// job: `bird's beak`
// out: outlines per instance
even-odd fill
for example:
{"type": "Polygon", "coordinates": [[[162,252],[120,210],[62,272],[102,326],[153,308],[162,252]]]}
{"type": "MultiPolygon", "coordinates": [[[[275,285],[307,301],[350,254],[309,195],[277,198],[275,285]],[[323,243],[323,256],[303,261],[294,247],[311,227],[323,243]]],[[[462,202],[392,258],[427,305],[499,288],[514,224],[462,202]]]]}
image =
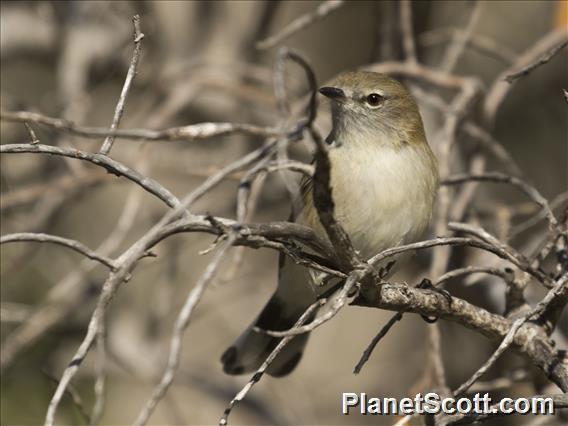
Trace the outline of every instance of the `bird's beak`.
{"type": "Polygon", "coordinates": [[[346,99],[346,97],[345,93],[342,89],[334,87],[321,87],[319,90],[320,93],[325,96],[335,101],[340,101],[340,102],[346,99]]]}

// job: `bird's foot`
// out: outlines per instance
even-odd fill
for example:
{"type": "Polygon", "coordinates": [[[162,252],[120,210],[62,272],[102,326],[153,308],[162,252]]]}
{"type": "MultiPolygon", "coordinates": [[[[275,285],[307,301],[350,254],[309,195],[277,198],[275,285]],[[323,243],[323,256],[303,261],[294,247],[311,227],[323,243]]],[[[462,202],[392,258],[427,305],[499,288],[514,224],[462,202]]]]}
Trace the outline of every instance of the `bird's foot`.
{"type": "MultiPolygon", "coordinates": [[[[440,294],[445,297],[448,303],[451,308],[452,300],[452,296],[447,290],[438,288],[433,285],[430,279],[424,278],[416,287],[420,289],[428,289],[440,294]]],[[[431,324],[436,322],[440,317],[433,316],[421,315],[422,319],[426,322],[431,324]]]]}

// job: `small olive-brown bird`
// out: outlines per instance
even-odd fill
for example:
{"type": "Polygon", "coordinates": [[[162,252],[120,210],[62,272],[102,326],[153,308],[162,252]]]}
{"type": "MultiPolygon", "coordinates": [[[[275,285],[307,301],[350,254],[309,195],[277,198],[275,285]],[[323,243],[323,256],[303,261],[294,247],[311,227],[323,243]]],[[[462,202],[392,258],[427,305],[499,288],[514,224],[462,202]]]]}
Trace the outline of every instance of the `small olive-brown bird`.
{"type": "MultiPolygon", "coordinates": [[[[345,73],[336,78],[330,86],[321,88],[320,93],[331,100],[332,120],[332,131],[326,140],[330,146],[331,184],[336,219],[348,233],[355,248],[365,260],[386,249],[418,240],[428,227],[438,186],[438,169],[435,157],[426,140],[423,124],[415,99],[401,83],[385,75],[373,72],[355,71],[345,73]]],[[[251,373],[257,369],[281,340],[257,330],[289,330],[319,295],[309,270],[280,255],[277,290],[254,322],[224,353],[221,359],[225,373],[231,374],[251,373]]],[[[303,334],[293,338],[274,360],[266,372],[274,376],[283,376],[294,370],[300,360],[309,335],[303,334]]],[[[302,209],[294,221],[312,228],[323,238],[327,238],[313,203],[310,180],[302,182],[302,209]]]]}

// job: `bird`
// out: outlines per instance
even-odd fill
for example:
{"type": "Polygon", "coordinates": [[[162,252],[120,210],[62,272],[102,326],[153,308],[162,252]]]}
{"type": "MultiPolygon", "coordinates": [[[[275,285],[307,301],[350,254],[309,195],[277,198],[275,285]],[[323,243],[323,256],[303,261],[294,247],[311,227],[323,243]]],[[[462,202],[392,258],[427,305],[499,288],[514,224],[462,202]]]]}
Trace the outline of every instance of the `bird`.
{"type": "MultiPolygon", "coordinates": [[[[357,252],[365,260],[386,249],[419,240],[428,228],[439,183],[439,177],[437,160],[427,141],[422,120],[416,100],[405,86],[395,79],[380,73],[356,70],[343,73],[318,91],[331,102],[332,129],[326,139],[330,164],[330,183],[336,221],[344,228],[357,252]]],[[[265,334],[263,330],[281,331],[291,329],[300,317],[320,296],[313,273],[280,253],[277,290],[253,322],[221,356],[224,373],[234,375],[255,372],[282,339],[265,334]]],[[[291,339],[266,370],[271,376],[282,377],[292,372],[299,363],[310,334],[304,333],[291,339]]],[[[314,205],[311,179],[305,177],[301,184],[301,209],[293,219],[297,223],[311,227],[322,238],[328,239],[314,205]]]]}

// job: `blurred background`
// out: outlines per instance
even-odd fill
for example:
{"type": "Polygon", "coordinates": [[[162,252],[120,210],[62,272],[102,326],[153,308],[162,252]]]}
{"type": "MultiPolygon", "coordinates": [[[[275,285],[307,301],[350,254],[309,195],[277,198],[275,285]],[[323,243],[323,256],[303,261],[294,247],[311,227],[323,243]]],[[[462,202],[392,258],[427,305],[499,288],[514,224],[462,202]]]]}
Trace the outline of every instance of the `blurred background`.
{"type": "MultiPolygon", "coordinates": [[[[29,110],[91,126],[109,127],[132,54],[132,15],[140,14],[143,34],[143,54],[120,128],[140,127],[157,129],[206,121],[226,121],[276,125],[281,121],[273,91],[273,68],[277,48],[258,50],[255,44],[321,4],[307,1],[142,1],[4,1],[0,8],[1,102],[2,111],[29,110]]],[[[1,423],[5,425],[41,424],[56,383],[83,336],[107,270],[62,247],[31,243],[1,245],[1,329],[2,336],[1,423]]],[[[313,333],[303,360],[293,374],[280,380],[265,376],[231,415],[232,424],[391,424],[397,419],[340,415],[341,392],[365,392],[374,396],[404,397],[428,389],[427,325],[417,315],[406,315],[383,340],[359,376],[351,371],[370,340],[393,313],[351,306],[313,333]]],[[[69,237],[115,257],[150,228],[167,209],[139,188],[85,163],[64,158],[24,154],[1,156],[1,233],[42,232],[69,237]]],[[[159,257],[144,259],[111,304],[107,319],[107,400],[101,424],[130,424],[149,396],[165,365],[173,324],[182,303],[212,256],[199,254],[214,241],[209,235],[185,234],[168,239],[155,249],[159,257]]],[[[151,419],[151,424],[216,424],[228,402],[250,378],[225,376],[218,360],[222,352],[258,313],[276,286],[277,252],[236,248],[200,304],[185,335],[181,365],[173,385],[151,419]]],[[[474,32],[477,39],[491,38],[499,47],[495,52],[468,46],[454,72],[478,77],[487,87],[520,54],[553,29],[566,30],[567,2],[553,1],[420,1],[412,4],[419,61],[436,68],[455,30],[464,28],[474,7],[480,8],[474,32]]],[[[493,134],[517,161],[526,178],[560,211],[566,206],[568,183],[568,119],[561,88],[568,88],[568,57],[565,50],[515,85],[497,115],[493,134]]],[[[344,6],[280,43],[299,50],[311,61],[320,84],[343,71],[383,61],[403,59],[398,2],[356,2],[345,2],[344,6]]],[[[197,142],[142,142],[117,139],[111,156],[155,179],[179,197],[189,192],[210,174],[262,143],[258,137],[228,136],[197,142]]],[[[525,223],[536,211],[522,194],[505,186],[481,185],[472,208],[487,228],[528,254],[545,228],[545,222],[525,223]]],[[[440,321],[444,360],[451,389],[462,383],[485,361],[495,347],[489,340],[456,324],[440,321]]],[[[256,207],[250,221],[286,220],[291,204],[282,176],[275,173],[255,188],[256,207]]],[[[452,293],[502,315],[505,287],[500,281],[477,276],[473,286],[457,281],[446,286],[452,293]]],[[[234,218],[238,176],[228,179],[195,206],[195,211],[234,218]]],[[[97,151],[103,140],[83,139],[34,125],[41,143],[97,151]]],[[[87,409],[93,405],[96,362],[92,352],[73,383],[87,409]]],[[[530,370],[530,375],[494,395],[516,396],[539,393],[540,373],[530,370]]],[[[422,253],[394,278],[415,283],[426,275],[429,253],[422,253]]],[[[30,138],[23,124],[1,122],[1,143],[24,143],[30,138]]],[[[443,117],[427,104],[420,104],[432,147],[437,148],[435,136],[443,117]]],[[[503,376],[524,365],[523,360],[509,353],[483,379],[503,376]]],[[[291,66],[287,86],[292,100],[306,95],[305,77],[291,66]]],[[[81,415],[66,395],[57,415],[61,423],[82,424],[81,415]]],[[[293,146],[292,156],[309,159],[304,145],[293,146]]],[[[320,129],[327,131],[327,106],[322,104],[320,129]]],[[[538,288],[528,288],[527,297],[533,301],[542,295],[538,288]]],[[[504,170],[498,162],[488,157],[488,170],[504,170]]],[[[557,344],[567,342],[559,331],[557,344]]],[[[477,263],[495,261],[479,257],[477,263]]]]}

